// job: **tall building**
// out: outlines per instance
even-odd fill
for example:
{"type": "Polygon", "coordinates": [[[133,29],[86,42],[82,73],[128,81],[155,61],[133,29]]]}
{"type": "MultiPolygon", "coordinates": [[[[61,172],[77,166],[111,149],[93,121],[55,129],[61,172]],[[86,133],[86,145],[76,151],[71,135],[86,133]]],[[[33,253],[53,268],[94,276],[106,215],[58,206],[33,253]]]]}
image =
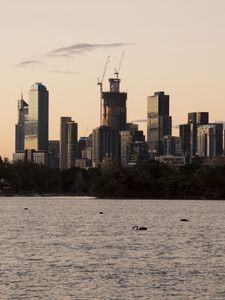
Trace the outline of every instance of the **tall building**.
{"type": "Polygon", "coordinates": [[[180,137],[172,136],[164,136],[161,142],[162,150],[161,148],[162,155],[167,156],[171,155],[174,156],[180,156],[182,155],[181,146],[181,139],[180,137]]]}
{"type": "Polygon", "coordinates": [[[120,161],[120,138],[118,130],[112,128],[107,126],[101,126],[93,130],[92,135],[92,157],[93,167],[101,166],[100,165],[101,163],[107,160],[116,161],[120,161]]]}
{"type": "Polygon", "coordinates": [[[78,124],[73,121],[67,123],[67,168],[71,168],[75,167],[75,162],[77,155],[77,149],[78,131],[78,124]]]}
{"type": "Polygon", "coordinates": [[[186,157],[188,155],[190,155],[190,124],[183,124],[179,125],[179,135],[181,139],[181,149],[182,155],[186,157]]]}
{"type": "Polygon", "coordinates": [[[145,141],[136,141],[128,145],[128,151],[130,154],[129,160],[129,164],[133,165],[137,165],[139,161],[146,161],[150,160],[150,155],[148,145],[145,141]]]}
{"type": "Polygon", "coordinates": [[[196,156],[197,152],[197,130],[198,126],[208,124],[209,117],[209,113],[207,112],[190,112],[192,113],[188,113],[188,120],[187,124],[184,124],[180,125],[180,130],[181,144],[182,152],[186,159],[186,163],[192,163],[192,158],[196,156]]]}
{"type": "Polygon", "coordinates": [[[59,168],[59,141],[57,140],[49,140],[48,146],[49,158],[49,167],[57,169],[59,168]]]}
{"type": "Polygon", "coordinates": [[[73,121],[71,117],[61,117],[60,128],[60,160],[59,165],[60,169],[64,169],[71,168],[75,166],[75,161],[77,154],[77,146],[78,128],[78,124],[73,121]]]}
{"type": "Polygon", "coordinates": [[[195,156],[196,156],[197,150],[197,127],[200,125],[204,125],[208,124],[208,112],[191,112],[193,113],[188,113],[188,122],[190,130],[190,156],[191,158],[195,156]]]}
{"type": "Polygon", "coordinates": [[[25,127],[25,123],[28,117],[28,105],[23,98],[23,95],[21,95],[21,98],[22,99],[18,100],[18,122],[15,126],[15,151],[23,151],[24,149],[24,137],[25,127]]]}
{"type": "Polygon", "coordinates": [[[188,123],[199,125],[204,125],[208,124],[209,114],[208,112],[190,112],[192,113],[188,113],[188,123]]]}
{"type": "MultiPolygon", "coordinates": [[[[133,151],[137,148],[137,142],[140,142],[145,143],[145,137],[143,133],[143,131],[139,131],[137,127],[133,127],[134,130],[128,130],[122,131],[120,132],[121,144],[121,164],[124,166],[128,165],[130,163],[132,155],[134,154],[133,151]],[[134,148],[134,143],[136,143],[135,146],[134,148]]],[[[141,144],[139,143],[138,143],[139,146],[141,144]]]]}
{"type": "Polygon", "coordinates": [[[116,78],[111,78],[110,80],[109,78],[110,87],[110,91],[108,92],[102,92],[103,106],[103,112],[102,121],[104,123],[99,125],[104,125],[120,131],[125,130],[126,126],[127,114],[126,103],[127,97],[127,93],[124,92],[120,92],[120,79],[116,78]]]}
{"type": "Polygon", "coordinates": [[[79,159],[83,158],[83,152],[86,148],[87,147],[88,137],[80,137],[79,142],[78,140],[77,151],[77,159],[79,159]]]}
{"type": "Polygon", "coordinates": [[[224,154],[223,153],[223,124],[221,123],[210,123],[210,124],[198,126],[197,131],[197,153],[199,157],[212,157],[220,155],[224,154]]]}
{"type": "Polygon", "coordinates": [[[47,88],[41,83],[36,83],[31,86],[29,93],[29,110],[28,119],[25,123],[25,150],[48,151],[48,147],[49,117],[49,94],[47,88]]]}
{"type": "Polygon", "coordinates": [[[164,92],[155,92],[153,96],[149,96],[147,99],[147,142],[149,146],[150,151],[158,155],[162,154],[160,152],[161,147],[160,146],[160,142],[165,135],[171,135],[172,118],[169,114],[169,95],[165,95],[164,92]]]}

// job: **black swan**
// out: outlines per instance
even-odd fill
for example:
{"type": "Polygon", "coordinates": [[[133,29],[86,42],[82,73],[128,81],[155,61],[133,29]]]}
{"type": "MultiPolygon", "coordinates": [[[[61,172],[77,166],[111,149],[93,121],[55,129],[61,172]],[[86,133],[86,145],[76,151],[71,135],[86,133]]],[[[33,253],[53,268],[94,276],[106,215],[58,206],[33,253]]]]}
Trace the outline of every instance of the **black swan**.
{"type": "Polygon", "coordinates": [[[134,230],[147,230],[147,227],[144,226],[140,227],[139,227],[136,225],[131,228],[134,230]]]}

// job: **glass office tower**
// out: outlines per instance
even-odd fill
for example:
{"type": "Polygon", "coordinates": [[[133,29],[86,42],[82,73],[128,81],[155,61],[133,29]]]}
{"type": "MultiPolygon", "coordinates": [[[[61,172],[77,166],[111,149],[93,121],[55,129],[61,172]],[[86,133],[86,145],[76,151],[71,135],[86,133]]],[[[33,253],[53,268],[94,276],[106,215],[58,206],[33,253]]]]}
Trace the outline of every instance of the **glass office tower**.
{"type": "Polygon", "coordinates": [[[171,135],[172,118],[169,114],[169,95],[165,95],[164,92],[155,92],[153,96],[149,96],[147,99],[147,140],[149,147],[150,151],[155,154],[160,155],[160,148],[161,150],[160,143],[161,139],[166,135],[171,135]]]}
{"type": "Polygon", "coordinates": [[[28,119],[25,123],[25,149],[28,150],[44,151],[48,151],[48,135],[49,129],[48,131],[49,115],[49,94],[47,88],[41,83],[36,83],[31,86],[29,93],[29,114],[28,119]]]}
{"type": "Polygon", "coordinates": [[[60,122],[60,146],[59,165],[60,169],[64,169],[71,168],[75,166],[75,160],[77,157],[77,149],[78,129],[78,124],[73,121],[71,117],[61,117],[60,122]]]}

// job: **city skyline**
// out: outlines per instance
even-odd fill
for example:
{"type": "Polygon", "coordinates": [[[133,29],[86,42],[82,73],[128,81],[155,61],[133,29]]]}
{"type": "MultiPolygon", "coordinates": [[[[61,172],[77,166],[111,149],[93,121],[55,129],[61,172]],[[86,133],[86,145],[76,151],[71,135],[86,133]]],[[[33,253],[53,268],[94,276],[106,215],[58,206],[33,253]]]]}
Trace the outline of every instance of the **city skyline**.
{"type": "MultiPolygon", "coordinates": [[[[225,40],[224,35],[225,21],[223,17],[225,2],[218,0],[217,5],[212,1],[178,1],[172,0],[168,3],[149,1],[128,1],[109,3],[100,0],[89,3],[89,7],[80,1],[68,1],[66,6],[62,1],[46,1],[44,6],[36,6],[34,2],[23,0],[18,3],[9,0],[4,4],[1,30],[3,41],[1,60],[3,83],[2,93],[4,108],[0,112],[0,155],[11,158],[14,150],[14,131],[17,115],[16,104],[22,88],[25,102],[28,98],[27,92],[32,82],[40,81],[47,86],[50,93],[49,99],[50,123],[50,139],[59,139],[59,121],[61,116],[71,115],[79,125],[79,136],[82,136],[88,126],[87,134],[99,125],[99,89],[97,85],[97,77],[101,78],[106,58],[110,55],[110,62],[104,83],[103,91],[108,87],[107,78],[112,77],[114,68],[118,66],[123,49],[125,54],[120,76],[122,80],[121,91],[127,92],[128,121],[146,118],[147,97],[157,91],[163,90],[171,96],[170,113],[173,117],[173,124],[185,123],[187,111],[210,111],[210,121],[224,120],[224,89],[223,80],[225,76],[224,59],[225,40]]],[[[140,127],[146,131],[146,122],[140,127]]]]}

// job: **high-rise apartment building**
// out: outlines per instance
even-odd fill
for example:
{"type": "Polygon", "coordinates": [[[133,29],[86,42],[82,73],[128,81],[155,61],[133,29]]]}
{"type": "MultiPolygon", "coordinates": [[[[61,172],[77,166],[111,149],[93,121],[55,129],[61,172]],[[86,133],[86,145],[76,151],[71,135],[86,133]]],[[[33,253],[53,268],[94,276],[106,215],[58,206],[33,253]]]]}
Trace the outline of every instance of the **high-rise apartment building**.
{"type": "Polygon", "coordinates": [[[61,117],[60,130],[60,164],[59,162],[60,169],[64,169],[71,168],[75,166],[75,161],[77,154],[77,146],[78,128],[78,124],[73,121],[71,117],[61,117]]]}
{"type": "Polygon", "coordinates": [[[26,119],[27,121],[28,115],[28,105],[23,98],[23,95],[21,95],[21,99],[19,100],[18,101],[18,122],[15,127],[15,151],[23,151],[24,149],[24,141],[25,123],[26,119]]]}
{"type": "Polygon", "coordinates": [[[29,93],[29,112],[27,121],[25,123],[25,150],[48,151],[48,147],[49,117],[49,94],[47,88],[41,83],[36,83],[31,86],[29,93]]]}
{"type": "Polygon", "coordinates": [[[162,154],[160,152],[161,147],[160,146],[160,142],[165,135],[171,135],[172,118],[169,114],[169,95],[165,95],[164,92],[155,92],[153,96],[149,96],[147,99],[147,142],[149,146],[150,151],[158,155],[162,154]]]}
{"type": "Polygon", "coordinates": [[[123,92],[120,92],[120,79],[118,78],[111,78],[110,80],[109,78],[110,87],[110,91],[108,92],[104,92],[102,93],[103,105],[103,112],[102,121],[104,123],[99,125],[103,125],[119,130],[117,131],[125,130],[126,126],[127,116],[126,102],[127,98],[127,93],[123,92]]]}

